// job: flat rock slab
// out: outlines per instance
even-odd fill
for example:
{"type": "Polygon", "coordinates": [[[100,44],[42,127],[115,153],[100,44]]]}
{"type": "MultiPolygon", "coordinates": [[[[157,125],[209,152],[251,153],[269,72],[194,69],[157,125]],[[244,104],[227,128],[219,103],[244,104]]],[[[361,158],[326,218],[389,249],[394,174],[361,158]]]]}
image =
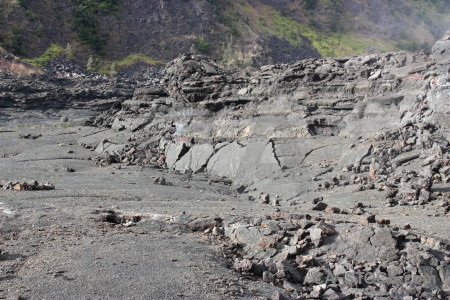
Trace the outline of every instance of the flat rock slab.
{"type": "Polygon", "coordinates": [[[210,144],[205,144],[201,145],[195,145],[189,149],[189,151],[176,162],[174,168],[179,171],[184,172],[189,171],[196,173],[204,169],[214,152],[214,147],[210,144]]]}
{"type": "Polygon", "coordinates": [[[256,180],[264,178],[268,174],[274,173],[281,170],[281,167],[275,153],[274,153],[273,142],[269,140],[263,140],[259,141],[251,141],[244,145],[234,142],[222,148],[212,156],[207,165],[207,170],[212,174],[218,176],[225,176],[240,184],[250,184],[256,181],[256,180]]]}

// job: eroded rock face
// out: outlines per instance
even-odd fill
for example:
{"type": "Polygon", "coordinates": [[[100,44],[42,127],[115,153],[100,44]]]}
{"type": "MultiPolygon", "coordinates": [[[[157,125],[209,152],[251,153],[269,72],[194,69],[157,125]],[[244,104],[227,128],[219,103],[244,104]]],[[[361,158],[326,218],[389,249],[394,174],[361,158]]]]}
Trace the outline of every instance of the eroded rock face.
{"type": "Polygon", "coordinates": [[[144,163],[161,166],[162,154],[168,168],[181,172],[206,172],[216,177],[224,176],[234,181],[236,187],[261,189],[262,182],[278,180],[279,184],[270,186],[269,192],[291,200],[305,189],[276,179],[300,174],[300,181],[317,181],[317,189],[329,189],[347,184],[357,184],[355,190],[373,189],[392,190],[387,195],[387,205],[428,203],[432,182],[447,181],[444,168],[448,165],[449,100],[450,89],[446,57],[448,36],[436,44],[432,56],[422,53],[399,52],[333,59],[307,59],[291,65],[270,65],[253,72],[228,69],[203,56],[183,55],[167,65],[162,85],[137,88],[132,99],[123,102],[112,110],[93,120],[93,124],[107,126],[113,129],[132,131],[135,136],[132,145],[146,155],[122,156],[129,163],[144,163]],[[419,163],[419,169],[403,178],[400,172],[406,164],[419,163]],[[332,171],[335,176],[327,180],[323,177],[332,171]],[[427,164],[423,165],[420,160],[427,159],[427,164]]]}
{"type": "Polygon", "coordinates": [[[441,40],[437,41],[432,50],[436,63],[446,71],[449,69],[445,70],[445,69],[450,63],[450,54],[449,50],[450,42],[450,31],[448,31],[441,40]]]}
{"type": "Polygon", "coordinates": [[[103,77],[77,78],[58,78],[47,75],[42,75],[20,76],[16,74],[6,73],[0,73],[0,106],[6,108],[42,109],[74,107],[83,108],[96,107],[101,108],[105,106],[110,107],[113,102],[119,100],[124,100],[130,98],[133,94],[134,86],[129,82],[119,80],[115,82],[103,77]]]}

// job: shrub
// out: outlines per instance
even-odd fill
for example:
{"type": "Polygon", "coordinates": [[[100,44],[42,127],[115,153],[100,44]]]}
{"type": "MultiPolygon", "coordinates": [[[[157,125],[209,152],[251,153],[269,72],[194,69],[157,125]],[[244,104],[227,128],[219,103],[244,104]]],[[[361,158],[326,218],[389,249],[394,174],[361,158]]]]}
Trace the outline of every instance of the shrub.
{"type": "Polygon", "coordinates": [[[305,0],[305,9],[312,10],[316,8],[318,3],[317,2],[319,1],[315,0],[305,0]]]}
{"type": "Polygon", "coordinates": [[[132,54],[116,62],[116,66],[119,67],[130,65],[131,65],[138,62],[142,62],[147,64],[154,65],[165,64],[162,62],[149,57],[142,54],[132,54]]]}
{"type": "Polygon", "coordinates": [[[21,7],[26,9],[27,6],[26,1],[27,0],[17,0],[17,4],[21,7]]]}
{"type": "Polygon", "coordinates": [[[25,13],[26,13],[26,15],[30,22],[31,21],[35,21],[36,19],[36,15],[32,10],[28,9],[27,9],[25,13]]]}
{"type": "Polygon", "coordinates": [[[91,61],[91,70],[105,75],[113,76],[120,68],[134,64],[138,62],[142,62],[151,65],[162,65],[165,63],[142,54],[131,54],[126,57],[116,61],[91,61]]]}
{"type": "Polygon", "coordinates": [[[16,55],[21,56],[25,54],[25,49],[22,34],[22,29],[20,28],[15,28],[12,30],[12,34],[10,39],[3,42],[1,46],[10,52],[16,55]]]}
{"type": "Polygon", "coordinates": [[[77,32],[79,42],[89,45],[97,55],[104,56],[106,51],[104,50],[107,40],[104,36],[100,34],[96,18],[99,13],[112,14],[118,12],[120,3],[119,0],[77,0],[73,7],[73,11],[72,11],[75,29],[77,32]]]}
{"type": "Polygon", "coordinates": [[[52,44],[42,55],[36,58],[32,59],[27,59],[23,61],[25,61],[32,64],[36,66],[43,66],[47,65],[49,61],[58,57],[66,53],[65,52],[65,51],[60,45],[56,44],[52,44]]]}
{"type": "Polygon", "coordinates": [[[204,36],[197,36],[196,40],[197,50],[203,53],[209,53],[210,49],[210,45],[209,44],[206,40],[204,36]]]}

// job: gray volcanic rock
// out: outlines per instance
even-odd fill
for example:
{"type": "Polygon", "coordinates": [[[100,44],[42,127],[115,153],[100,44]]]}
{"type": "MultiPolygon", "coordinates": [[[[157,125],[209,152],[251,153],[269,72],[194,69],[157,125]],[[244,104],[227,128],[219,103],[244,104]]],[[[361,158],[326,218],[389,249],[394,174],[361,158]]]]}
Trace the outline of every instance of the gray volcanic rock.
{"type": "MultiPolygon", "coordinates": [[[[131,185],[142,196],[141,208],[161,190],[165,198],[151,207],[165,212],[180,210],[180,216],[142,215],[143,219],[164,222],[191,232],[203,232],[211,242],[223,243],[225,253],[235,270],[286,290],[291,298],[401,298],[448,298],[449,286],[445,278],[450,255],[448,230],[450,165],[448,64],[443,51],[435,50],[442,54],[400,52],[331,59],[308,59],[289,65],[269,65],[255,71],[229,70],[202,56],[184,54],[167,65],[164,80],[157,84],[118,86],[124,91],[134,87],[132,95],[115,103],[113,107],[90,120],[91,125],[106,127],[79,139],[79,143],[96,150],[93,161],[112,170],[111,175],[126,167],[122,176],[137,164],[134,182],[115,179],[114,184],[120,187],[131,185]],[[377,282],[345,280],[359,273],[373,275],[377,282]],[[196,206],[173,207],[170,195],[176,192],[173,197],[196,206]],[[336,282],[323,285],[330,273],[336,282]],[[212,194],[217,198],[212,206],[208,206],[212,194]],[[151,179],[147,171],[156,173],[151,179]],[[221,217],[205,213],[212,211],[221,217]]],[[[12,87],[38,93],[46,88],[18,83],[12,87]]],[[[21,142],[42,142],[43,135],[35,139],[22,137],[21,142]]],[[[448,38],[439,42],[435,49],[446,49],[448,38]]],[[[98,92],[87,89],[87,99],[98,92]]],[[[118,84],[104,80],[103,87],[118,84]]],[[[23,154],[12,156],[14,160],[23,159],[23,154]]],[[[11,84],[11,78],[2,85],[11,84]]]]}
{"type": "Polygon", "coordinates": [[[450,44],[450,31],[448,31],[442,39],[436,42],[432,49],[432,52],[436,62],[438,65],[444,68],[450,64],[450,54],[449,50],[450,44]]]}
{"type": "Polygon", "coordinates": [[[257,180],[262,178],[267,175],[281,170],[273,149],[273,145],[271,141],[253,141],[255,142],[250,142],[246,145],[242,145],[236,142],[230,144],[225,146],[212,156],[207,165],[207,169],[212,175],[221,176],[225,176],[241,184],[250,184],[257,180]]]}
{"type": "Polygon", "coordinates": [[[203,171],[214,152],[214,147],[209,144],[203,144],[199,145],[195,145],[189,149],[189,151],[176,162],[174,168],[179,171],[184,172],[191,171],[195,173],[203,171]]]}
{"type": "Polygon", "coordinates": [[[99,77],[89,78],[58,78],[47,75],[36,75],[24,76],[8,73],[0,73],[0,107],[14,107],[28,109],[40,109],[76,107],[81,108],[101,108],[105,106],[109,109],[115,101],[128,99],[132,97],[134,89],[133,84],[125,80],[121,80],[113,81],[106,78],[99,77]]]}
{"type": "MultiPolygon", "coordinates": [[[[135,133],[137,149],[146,153],[147,162],[161,161],[161,153],[165,154],[166,167],[182,172],[206,172],[215,177],[228,177],[238,186],[248,187],[241,191],[261,190],[291,200],[306,191],[332,189],[347,184],[356,184],[355,191],[375,189],[376,184],[387,184],[397,197],[388,196],[388,205],[425,203],[429,201],[430,184],[413,190],[408,197],[407,187],[398,187],[401,176],[393,173],[395,169],[415,162],[434,148],[439,146],[443,155],[448,149],[448,74],[440,68],[447,63],[441,56],[430,56],[424,53],[398,52],[332,59],[307,59],[291,65],[272,65],[261,67],[259,71],[247,72],[223,68],[209,58],[189,54],[181,56],[168,64],[165,71],[164,87],[152,86],[136,89],[133,100],[129,100],[93,121],[93,124],[103,124],[117,130],[128,130],[135,133]],[[322,177],[330,172],[335,173],[331,184],[322,177]],[[294,174],[300,174],[301,185],[295,186],[294,174]],[[275,179],[279,184],[263,187],[275,179]],[[311,182],[318,181],[316,188],[312,187],[311,182]]],[[[429,171],[427,175],[413,175],[420,179],[440,174],[440,167],[429,171]]],[[[447,47],[445,38],[436,44],[436,49],[447,47]]],[[[127,157],[125,161],[133,163],[133,157],[127,157]]]]}

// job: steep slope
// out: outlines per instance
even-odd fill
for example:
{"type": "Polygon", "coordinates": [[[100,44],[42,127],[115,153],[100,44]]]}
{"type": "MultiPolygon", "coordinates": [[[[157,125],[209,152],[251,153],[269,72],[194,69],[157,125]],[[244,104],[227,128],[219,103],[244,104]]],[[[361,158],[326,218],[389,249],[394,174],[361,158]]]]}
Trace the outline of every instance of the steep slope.
{"type": "Polygon", "coordinates": [[[190,1],[178,0],[174,1],[74,0],[18,0],[5,0],[0,3],[0,42],[2,46],[17,55],[25,57],[38,57],[55,42],[63,47],[70,44],[71,52],[76,59],[85,64],[92,53],[104,60],[115,61],[134,53],[146,55],[162,61],[169,61],[181,53],[190,51],[206,54],[221,60],[224,64],[243,65],[260,65],[270,63],[286,63],[309,57],[354,55],[369,51],[416,50],[423,48],[430,48],[450,25],[450,5],[447,0],[383,0],[371,1],[349,0],[308,0],[302,1],[274,0],[228,0],[220,1],[200,0],[190,1]]]}

